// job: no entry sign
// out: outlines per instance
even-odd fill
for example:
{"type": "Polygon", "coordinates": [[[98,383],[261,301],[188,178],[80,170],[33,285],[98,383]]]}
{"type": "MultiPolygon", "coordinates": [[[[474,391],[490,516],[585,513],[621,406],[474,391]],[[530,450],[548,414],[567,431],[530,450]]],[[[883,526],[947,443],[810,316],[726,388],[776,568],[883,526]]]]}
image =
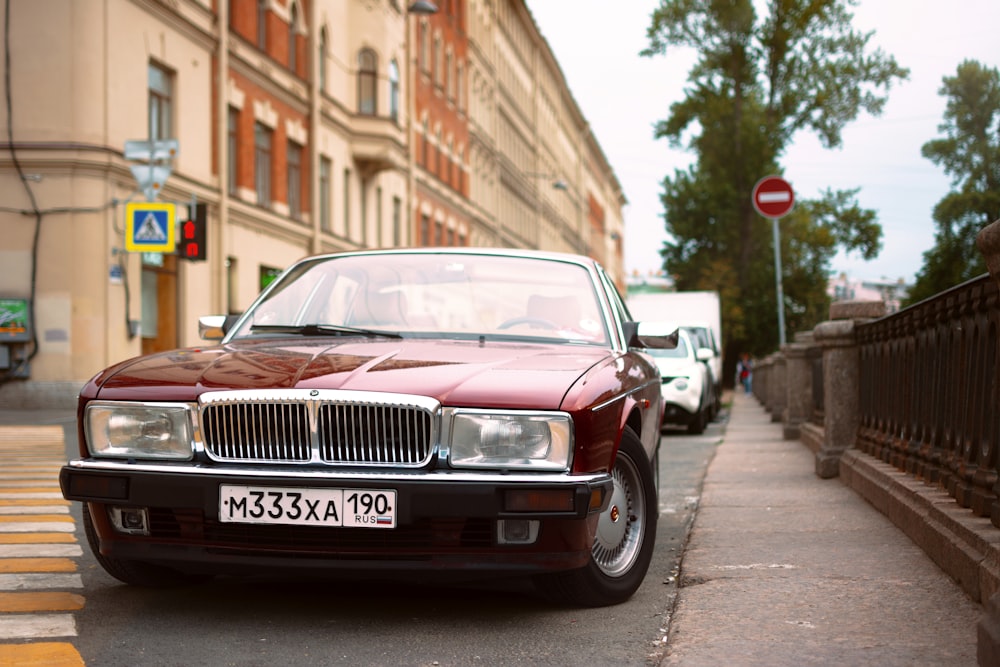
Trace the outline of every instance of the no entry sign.
{"type": "Polygon", "coordinates": [[[794,195],[791,185],[781,177],[775,176],[768,176],[761,179],[753,188],[752,197],[753,204],[758,213],[769,218],[779,218],[784,216],[792,209],[794,202],[794,195]]]}

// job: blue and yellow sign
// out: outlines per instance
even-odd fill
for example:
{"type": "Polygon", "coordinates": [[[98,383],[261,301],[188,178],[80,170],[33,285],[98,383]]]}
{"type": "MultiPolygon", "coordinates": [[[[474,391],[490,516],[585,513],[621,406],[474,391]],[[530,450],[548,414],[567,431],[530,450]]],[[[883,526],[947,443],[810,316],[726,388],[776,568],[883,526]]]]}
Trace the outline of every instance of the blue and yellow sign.
{"type": "Polygon", "coordinates": [[[174,203],[150,202],[131,202],[126,205],[125,240],[126,250],[132,252],[146,252],[173,253],[176,247],[175,230],[176,211],[174,203]]]}

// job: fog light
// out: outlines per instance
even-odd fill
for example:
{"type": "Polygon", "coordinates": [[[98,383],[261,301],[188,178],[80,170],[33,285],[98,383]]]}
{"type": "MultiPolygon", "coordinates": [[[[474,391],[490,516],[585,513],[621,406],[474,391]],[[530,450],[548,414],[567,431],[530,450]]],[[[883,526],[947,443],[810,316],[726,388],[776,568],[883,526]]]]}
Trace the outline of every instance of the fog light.
{"type": "Polygon", "coordinates": [[[148,511],[144,508],[122,507],[113,506],[108,508],[108,512],[110,520],[114,528],[119,532],[128,534],[149,536],[150,532],[149,530],[148,511]]]}
{"type": "Polygon", "coordinates": [[[497,525],[497,540],[498,544],[531,544],[535,542],[537,538],[540,522],[536,520],[509,520],[498,520],[497,525]]]}

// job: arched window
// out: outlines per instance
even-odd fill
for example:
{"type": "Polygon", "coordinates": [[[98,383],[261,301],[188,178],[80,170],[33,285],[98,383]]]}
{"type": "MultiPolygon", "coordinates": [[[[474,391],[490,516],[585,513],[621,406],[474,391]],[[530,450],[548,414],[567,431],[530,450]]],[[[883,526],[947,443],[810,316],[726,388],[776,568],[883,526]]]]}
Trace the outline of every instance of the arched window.
{"type": "Polygon", "coordinates": [[[396,60],[391,60],[389,67],[389,112],[390,118],[394,121],[398,121],[399,117],[399,70],[396,60]]]}
{"type": "Polygon", "coordinates": [[[319,77],[319,88],[321,92],[326,92],[327,88],[327,71],[328,49],[327,31],[324,25],[320,32],[319,53],[318,73],[319,77]]]}
{"type": "Polygon", "coordinates": [[[360,51],[358,57],[358,112],[365,115],[375,115],[377,111],[377,57],[374,51],[366,48],[360,51]]]}
{"type": "Polygon", "coordinates": [[[267,47],[267,17],[269,0],[258,0],[257,5],[257,47],[262,51],[266,51],[267,47]]]}
{"type": "Polygon", "coordinates": [[[298,9],[297,4],[292,3],[289,13],[288,32],[288,67],[293,73],[297,73],[297,53],[296,26],[298,18],[298,9]]]}

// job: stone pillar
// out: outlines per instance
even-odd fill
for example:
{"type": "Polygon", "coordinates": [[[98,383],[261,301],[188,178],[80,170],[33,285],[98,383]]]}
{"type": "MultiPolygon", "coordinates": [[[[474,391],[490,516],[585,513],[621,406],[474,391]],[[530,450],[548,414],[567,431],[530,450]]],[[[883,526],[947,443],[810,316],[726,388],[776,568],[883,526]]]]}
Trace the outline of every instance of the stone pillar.
{"type": "MultiPolygon", "coordinates": [[[[1000,663],[1000,593],[996,593],[986,601],[984,612],[977,629],[977,656],[979,665],[994,665],[1000,663]]],[[[976,243],[985,260],[989,272],[994,281],[1000,286],[1000,218],[983,229],[977,236],[976,243]]],[[[994,525],[999,525],[1000,505],[994,501],[991,513],[994,525]]],[[[993,490],[1000,492],[1000,481],[993,490]]],[[[997,410],[1000,411],[1000,405],[996,405],[997,410]]]]}
{"type": "Polygon", "coordinates": [[[839,475],[839,463],[843,452],[854,446],[859,422],[859,351],[856,340],[855,321],[885,316],[885,303],[880,301],[841,301],[832,304],[830,310],[831,319],[816,326],[813,333],[816,342],[822,349],[823,363],[824,419],[824,441],[816,454],[815,469],[817,475],[822,478],[831,478],[839,475]]]}
{"type": "Polygon", "coordinates": [[[794,342],[785,345],[781,350],[785,359],[786,395],[783,419],[783,439],[795,440],[800,438],[800,425],[809,419],[812,412],[812,364],[808,354],[812,341],[812,332],[796,333],[794,342]]]}
{"type": "Polygon", "coordinates": [[[770,403],[769,407],[772,422],[779,422],[783,420],[785,410],[787,389],[786,360],[783,353],[778,353],[773,356],[773,361],[771,373],[771,381],[770,403]]]}

